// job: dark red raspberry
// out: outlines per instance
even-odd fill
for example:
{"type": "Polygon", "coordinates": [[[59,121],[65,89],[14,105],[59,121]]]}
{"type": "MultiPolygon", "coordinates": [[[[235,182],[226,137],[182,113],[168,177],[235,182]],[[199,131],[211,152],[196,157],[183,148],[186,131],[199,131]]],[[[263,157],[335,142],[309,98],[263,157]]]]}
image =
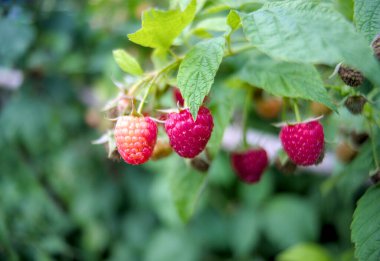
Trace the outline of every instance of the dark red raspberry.
{"type": "Polygon", "coordinates": [[[180,88],[175,88],[177,87],[173,88],[173,95],[174,99],[179,106],[182,107],[184,106],[184,99],[179,89],[180,88]]]}
{"type": "Polygon", "coordinates": [[[244,152],[235,152],[231,154],[231,163],[236,173],[241,180],[247,183],[255,183],[259,181],[264,171],[268,165],[268,157],[266,151],[260,147],[255,149],[251,149],[244,152]]]}
{"type": "MultiPolygon", "coordinates": [[[[173,97],[175,102],[178,103],[179,106],[182,107],[184,106],[184,99],[181,93],[179,88],[175,87],[173,89],[173,97]]],[[[208,101],[208,96],[206,96],[203,101],[203,105],[204,104],[208,101]]]]}
{"type": "Polygon", "coordinates": [[[205,107],[200,107],[196,121],[194,121],[190,112],[189,109],[182,110],[178,113],[170,113],[165,123],[165,129],[169,138],[171,145],[176,152],[178,154],[182,157],[187,158],[193,158],[203,151],[206,146],[208,141],[210,138],[213,128],[213,118],[209,110],[205,107]]]}
{"type": "Polygon", "coordinates": [[[155,122],[148,117],[124,116],[119,118],[116,124],[114,133],[117,147],[120,154],[123,159],[128,163],[133,165],[137,165],[142,164],[149,160],[152,154],[157,138],[157,126],[155,122]]]}
{"type": "Polygon", "coordinates": [[[324,134],[323,127],[318,121],[314,120],[313,121],[284,126],[281,130],[280,135],[280,139],[283,147],[285,151],[293,162],[298,165],[305,166],[309,166],[315,164],[317,164],[324,150],[324,134]]]}

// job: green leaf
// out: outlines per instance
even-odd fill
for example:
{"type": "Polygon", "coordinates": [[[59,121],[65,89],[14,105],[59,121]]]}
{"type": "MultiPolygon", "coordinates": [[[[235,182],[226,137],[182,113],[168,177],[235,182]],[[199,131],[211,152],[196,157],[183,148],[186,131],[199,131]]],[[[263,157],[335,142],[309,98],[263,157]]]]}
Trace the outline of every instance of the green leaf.
{"type": "Polygon", "coordinates": [[[146,47],[168,49],[172,44],[175,38],[177,38],[186,26],[190,24],[194,17],[196,9],[196,0],[192,0],[185,10],[183,12],[179,9],[165,11],[154,9],[149,10],[143,13],[142,22],[142,28],[136,32],[127,36],[131,41],[135,43],[146,47]]]}
{"type": "Polygon", "coordinates": [[[169,174],[170,189],[172,193],[173,200],[179,216],[183,222],[187,222],[192,216],[195,210],[196,205],[199,199],[204,187],[206,183],[206,175],[197,172],[185,166],[184,165],[182,160],[176,167],[173,172],[169,174]]]}
{"type": "Polygon", "coordinates": [[[276,261],[302,261],[306,260],[311,261],[332,261],[332,260],[328,252],[322,247],[316,244],[310,243],[301,243],[284,251],[284,252],[280,253],[280,255],[276,257],[276,261]]]}
{"type": "Polygon", "coordinates": [[[237,30],[240,25],[241,22],[239,14],[234,10],[231,10],[227,17],[227,23],[230,27],[232,31],[233,31],[237,30]]]}
{"type": "Polygon", "coordinates": [[[355,0],[354,11],[354,19],[357,29],[364,34],[370,43],[376,35],[380,33],[380,0],[355,0]]]}
{"type": "Polygon", "coordinates": [[[315,208],[308,201],[294,196],[281,195],[275,197],[267,204],[264,215],[264,231],[268,239],[272,244],[280,249],[285,249],[293,245],[298,243],[317,240],[319,229],[319,225],[315,208]]]}
{"type": "Polygon", "coordinates": [[[124,71],[133,75],[141,75],[143,72],[137,60],[128,53],[126,51],[119,49],[113,51],[113,56],[116,62],[120,68],[124,71]]]}
{"type": "Polygon", "coordinates": [[[28,24],[25,24],[16,20],[0,18],[0,33],[1,37],[0,46],[0,65],[11,65],[28,50],[29,47],[32,43],[35,37],[35,32],[33,27],[28,24]]]}
{"type": "Polygon", "coordinates": [[[380,226],[379,228],[380,220],[380,206],[378,203],[380,196],[380,187],[378,184],[377,186],[370,188],[362,197],[359,201],[356,209],[354,213],[353,220],[351,227],[352,233],[352,240],[355,245],[355,254],[356,258],[360,261],[376,261],[380,260],[380,226]]]}
{"type": "Polygon", "coordinates": [[[354,11],[354,0],[336,0],[334,1],[336,9],[341,13],[350,21],[354,20],[353,19],[354,11]]]}
{"type": "Polygon", "coordinates": [[[196,25],[193,31],[196,32],[202,30],[208,31],[223,32],[227,30],[228,28],[225,17],[213,17],[201,21],[196,25]]]}
{"type": "Polygon", "coordinates": [[[261,88],[270,93],[277,96],[296,98],[300,98],[319,102],[324,104],[334,110],[336,110],[336,107],[331,100],[326,90],[318,72],[313,65],[307,64],[292,63],[288,62],[275,60],[264,54],[255,51],[250,53],[249,59],[237,76],[242,80],[245,81],[254,86],[261,88]]]}
{"type": "Polygon", "coordinates": [[[333,9],[331,4],[308,1],[296,0],[294,1],[288,1],[274,2],[266,4],[264,8],[248,14],[240,14],[245,35],[252,43],[252,44],[265,53],[275,58],[287,61],[305,63],[319,63],[331,65],[335,65],[341,61],[361,71],[369,79],[374,83],[380,85],[380,67],[374,57],[372,51],[367,42],[344,17],[333,9]]]}
{"type": "Polygon", "coordinates": [[[214,81],[214,78],[221,62],[224,54],[225,39],[221,37],[216,38],[201,42],[195,45],[185,57],[179,68],[177,79],[180,90],[184,98],[186,106],[188,106],[193,117],[195,120],[199,109],[205,97],[209,92],[214,81]]]}
{"type": "Polygon", "coordinates": [[[249,208],[241,208],[233,217],[231,226],[232,228],[229,239],[233,250],[237,256],[247,256],[252,250],[259,243],[260,237],[260,216],[257,212],[257,209],[249,208]]]}
{"type": "Polygon", "coordinates": [[[143,260],[150,261],[166,261],[171,260],[192,261],[200,259],[200,247],[198,243],[190,236],[185,231],[178,229],[158,229],[151,237],[150,241],[148,241],[143,249],[144,256],[143,260]]]}

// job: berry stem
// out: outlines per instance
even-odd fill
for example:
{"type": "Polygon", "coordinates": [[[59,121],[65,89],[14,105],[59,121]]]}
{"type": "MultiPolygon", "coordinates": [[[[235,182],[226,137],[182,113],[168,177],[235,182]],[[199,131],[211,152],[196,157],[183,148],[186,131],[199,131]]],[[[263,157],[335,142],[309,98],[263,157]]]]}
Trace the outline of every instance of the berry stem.
{"type": "Polygon", "coordinates": [[[302,121],[301,118],[299,110],[298,104],[296,100],[293,100],[293,106],[296,119],[297,122],[301,122],[302,121]]]}
{"type": "Polygon", "coordinates": [[[158,77],[158,74],[156,74],[153,79],[149,82],[148,86],[140,103],[137,111],[138,114],[141,114],[142,112],[143,107],[145,102],[152,87],[155,83],[155,81],[158,77]]]}
{"type": "MultiPolygon", "coordinates": [[[[182,60],[182,58],[177,58],[177,60],[172,63],[171,63],[159,71],[155,73],[149,84],[145,93],[139,105],[137,112],[141,114],[144,104],[152,87],[156,82],[157,80],[162,74],[175,68],[179,65],[182,60]]],[[[152,77],[152,75],[149,76],[152,77]]],[[[149,77],[148,79],[150,79],[149,77]]]]}
{"type": "Polygon", "coordinates": [[[376,169],[380,169],[380,166],[378,157],[376,147],[375,140],[375,131],[374,133],[372,125],[369,119],[367,119],[368,127],[369,125],[369,130],[371,138],[372,151],[375,164],[376,168],[376,169]]]}
{"type": "Polygon", "coordinates": [[[243,128],[243,145],[245,149],[249,147],[249,145],[247,141],[247,135],[248,121],[248,117],[251,105],[251,102],[253,90],[252,88],[249,88],[247,91],[246,97],[244,105],[243,116],[242,122],[243,128]]]}

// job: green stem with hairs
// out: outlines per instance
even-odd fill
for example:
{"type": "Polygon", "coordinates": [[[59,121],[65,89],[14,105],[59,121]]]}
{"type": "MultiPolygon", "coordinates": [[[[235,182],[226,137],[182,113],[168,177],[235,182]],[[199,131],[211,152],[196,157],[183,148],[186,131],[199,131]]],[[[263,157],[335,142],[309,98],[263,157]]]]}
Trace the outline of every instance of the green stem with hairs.
{"type": "Polygon", "coordinates": [[[299,110],[298,104],[296,100],[294,100],[293,103],[293,107],[296,119],[297,122],[301,122],[302,121],[301,118],[299,110]]]}
{"type": "Polygon", "coordinates": [[[180,57],[179,59],[168,65],[159,71],[155,73],[149,84],[145,93],[139,105],[137,112],[140,114],[141,114],[144,104],[153,85],[157,82],[158,78],[162,76],[162,74],[173,69],[179,65],[182,59],[180,57]]]}

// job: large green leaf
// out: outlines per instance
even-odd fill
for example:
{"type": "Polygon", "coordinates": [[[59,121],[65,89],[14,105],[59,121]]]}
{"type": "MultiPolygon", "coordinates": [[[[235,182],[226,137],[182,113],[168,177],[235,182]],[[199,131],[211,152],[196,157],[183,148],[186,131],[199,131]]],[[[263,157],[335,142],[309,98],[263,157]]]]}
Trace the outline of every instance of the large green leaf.
{"type": "Polygon", "coordinates": [[[186,106],[188,106],[193,117],[195,120],[199,109],[205,97],[209,92],[214,81],[214,78],[224,55],[225,40],[222,36],[205,41],[203,41],[195,45],[185,57],[179,68],[177,79],[179,87],[184,98],[186,106]]]}
{"type": "Polygon", "coordinates": [[[354,18],[357,29],[364,34],[369,42],[378,34],[380,33],[380,0],[355,0],[354,11],[354,18]]]}
{"type": "Polygon", "coordinates": [[[328,252],[322,247],[318,245],[310,243],[302,243],[284,251],[284,252],[280,253],[280,255],[276,257],[276,261],[302,261],[306,260],[311,261],[332,261],[332,260],[328,252]]]}
{"type": "Polygon", "coordinates": [[[358,260],[363,261],[376,261],[380,260],[380,204],[377,203],[380,197],[380,186],[378,185],[368,190],[359,201],[357,208],[354,213],[353,220],[351,227],[352,231],[352,240],[355,244],[355,255],[358,260]]]}
{"type": "Polygon", "coordinates": [[[274,95],[287,97],[308,99],[322,103],[331,108],[336,109],[329,96],[325,88],[318,72],[313,65],[305,64],[293,63],[275,60],[264,54],[255,51],[250,53],[250,57],[238,75],[242,80],[247,82],[254,86],[261,88],[274,95]]]}
{"type": "Polygon", "coordinates": [[[193,214],[195,210],[196,205],[199,199],[203,189],[206,183],[206,175],[201,174],[185,166],[181,160],[169,175],[170,189],[172,193],[172,197],[178,214],[182,221],[186,222],[190,219],[193,214]]]}
{"type": "Polygon", "coordinates": [[[120,49],[118,49],[113,51],[113,56],[116,62],[122,70],[133,75],[141,75],[143,72],[138,62],[135,58],[125,51],[120,49]]]}
{"type": "Polygon", "coordinates": [[[230,243],[234,252],[238,256],[248,256],[251,251],[256,247],[259,242],[260,238],[260,215],[258,215],[257,209],[250,208],[246,207],[247,208],[240,208],[234,215],[232,219],[231,226],[230,243]]]}
{"type": "Polygon", "coordinates": [[[133,42],[140,45],[153,48],[158,48],[165,49],[169,48],[172,44],[175,38],[178,37],[183,30],[193,19],[195,14],[196,8],[196,0],[192,0],[185,10],[181,11],[180,9],[164,11],[155,9],[152,9],[143,13],[142,22],[142,28],[136,32],[127,36],[133,42]]]}
{"type": "Polygon", "coordinates": [[[315,208],[306,200],[292,196],[285,195],[281,195],[273,198],[266,207],[264,215],[264,232],[269,241],[280,250],[287,248],[298,243],[312,241],[317,239],[319,229],[319,225],[315,208]]]}
{"type": "Polygon", "coordinates": [[[32,26],[15,20],[0,18],[0,33],[1,37],[0,46],[0,65],[6,65],[13,64],[13,62],[25,53],[33,41],[35,37],[35,32],[32,26]]]}
{"type": "Polygon", "coordinates": [[[248,14],[241,14],[243,30],[248,39],[258,48],[272,57],[288,61],[304,63],[319,63],[333,65],[343,62],[362,71],[364,75],[373,82],[380,85],[380,67],[373,56],[372,51],[367,42],[344,17],[333,9],[331,4],[308,1],[294,0],[296,1],[281,1],[266,4],[262,9],[248,14]]]}

